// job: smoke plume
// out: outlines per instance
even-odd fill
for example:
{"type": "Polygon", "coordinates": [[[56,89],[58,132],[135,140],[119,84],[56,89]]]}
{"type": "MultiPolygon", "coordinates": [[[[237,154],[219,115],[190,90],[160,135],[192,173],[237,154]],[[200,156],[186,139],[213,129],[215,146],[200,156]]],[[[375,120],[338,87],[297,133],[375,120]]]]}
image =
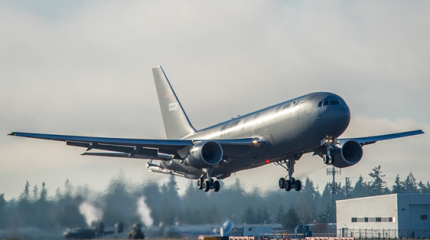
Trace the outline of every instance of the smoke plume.
{"type": "Polygon", "coordinates": [[[153,222],[153,220],[150,215],[151,213],[151,211],[145,202],[146,198],[143,196],[139,198],[137,202],[138,212],[140,216],[142,222],[147,226],[152,226],[153,222]]]}
{"type": "Polygon", "coordinates": [[[84,215],[86,221],[89,227],[90,225],[91,227],[91,223],[100,221],[102,216],[103,211],[101,209],[97,208],[92,204],[88,202],[84,202],[79,206],[79,210],[82,215],[84,215]]]}

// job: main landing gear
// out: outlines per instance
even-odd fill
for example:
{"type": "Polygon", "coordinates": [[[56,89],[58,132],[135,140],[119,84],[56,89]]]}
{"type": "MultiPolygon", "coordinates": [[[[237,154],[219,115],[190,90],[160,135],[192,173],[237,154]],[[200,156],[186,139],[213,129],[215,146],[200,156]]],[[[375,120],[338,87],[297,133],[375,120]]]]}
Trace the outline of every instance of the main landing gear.
{"type": "Polygon", "coordinates": [[[211,177],[211,175],[212,169],[207,169],[206,174],[206,180],[204,176],[200,177],[197,181],[197,185],[198,189],[203,190],[206,192],[207,192],[212,189],[213,190],[217,193],[220,189],[220,185],[219,181],[214,181],[211,177]]]}
{"type": "Polygon", "coordinates": [[[294,188],[296,191],[300,191],[302,186],[301,185],[301,181],[299,180],[295,180],[292,176],[294,172],[294,167],[295,161],[296,161],[294,156],[290,156],[288,160],[285,161],[286,167],[280,164],[278,164],[285,168],[286,168],[288,172],[288,176],[284,178],[280,178],[279,181],[279,186],[281,189],[285,189],[285,191],[289,191],[294,188]]]}
{"type": "Polygon", "coordinates": [[[212,189],[216,192],[218,192],[220,189],[220,185],[219,181],[215,181],[212,179],[208,180],[202,179],[204,178],[199,178],[197,181],[197,185],[198,189],[203,190],[206,192],[207,192],[212,189]]]}

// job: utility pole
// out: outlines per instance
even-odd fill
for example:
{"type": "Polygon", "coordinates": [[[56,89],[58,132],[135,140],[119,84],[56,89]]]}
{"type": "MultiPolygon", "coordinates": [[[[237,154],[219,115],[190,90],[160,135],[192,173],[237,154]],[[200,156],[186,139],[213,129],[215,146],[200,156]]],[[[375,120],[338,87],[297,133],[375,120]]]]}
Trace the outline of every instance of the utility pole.
{"type": "Polygon", "coordinates": [[[335,175],[341,175],[341,171],[340,169],[336,169],[334,165],[332,168],[332,169],[327,168],[326,171],[327,175],[332,175],[332,219],[334,224],[336,221],[336,205],[335,201],[336,187],[335,175]]]}

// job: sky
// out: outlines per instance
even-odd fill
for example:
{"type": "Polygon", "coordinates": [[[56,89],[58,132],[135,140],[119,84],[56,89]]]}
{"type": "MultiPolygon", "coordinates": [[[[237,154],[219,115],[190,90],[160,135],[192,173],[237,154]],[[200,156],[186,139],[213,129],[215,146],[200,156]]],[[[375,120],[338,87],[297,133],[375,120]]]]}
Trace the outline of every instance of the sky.
{"type": "MultiPolygon", "coordinates": [[[[67,146],[63,143],[6,136],[11,131],[93,136],[164,139],[165,134],[151,71],[152,66],[162,65],[194,127],[199,129],[293,98],[315,91],[329,91],[342,96],[349,106],[352,114],[351,124],[342,137],[359,137],[420,129],[430,131],[429,95],[430,85],[430,1],[294,1],[268,0],[206,1],[198,0],[170,1],[68,0],[64,1],[0,0],[0,165],[0,191],[8,199],[19,197],[27,180],[32,186],[45,182],[51,196],[68,178],[72,185],[87,185],[95,191],[103,191],[112,178],[122,173],[133,183],[151,180],[167,181],[168,176],[147,172],[145,160],[135,160],[80,156],[85,149],[67,146]]],[[[368,172],[380,164],[390,187],[397,173],[403,179],[412,171],[418,181],[430,181],[427,151],[430,147],[430,134],[381,142],[364,147],[364,158],[357,165],[343,169],[339,181],[349,176],[354,183],[360,175],[369,180],[368,172]]],[[[233,184],[238,177],[249,191],[256,187],[263,191],[278,189],[277,180],[287,174],[283,168],[270,164],[260,168],[241,172],[223,181],[227,185],[233,184]]],[[[309,177],[322,189],[330,179],[321,158],[307,154],[297,162],[295,177],[302,179],[309,177]]],[[[189,181],[178,178],[179,190],[183,192],[189,181]]]]}

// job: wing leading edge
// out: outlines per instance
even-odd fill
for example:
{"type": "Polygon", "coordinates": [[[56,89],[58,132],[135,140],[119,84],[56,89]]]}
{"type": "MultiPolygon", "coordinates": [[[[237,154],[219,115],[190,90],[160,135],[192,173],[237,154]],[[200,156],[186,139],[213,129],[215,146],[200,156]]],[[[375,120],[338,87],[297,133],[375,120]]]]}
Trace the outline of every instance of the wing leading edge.
{"type": "Polygon", "coordinates": [[[412,131],[404,132],[390,134],[374,136],[355,138],[346,138],[338,139],[339,143],[341,143],[352,140],[356,141],[362,145],[372,144],[378,141],[393,139],[398,138],[411,136],[416,135],[423,134],[425,133],[421,130],[416,130],[412,131]]]}
{"type": "MultiPolygon", "coordinates": [[[[135,155],[145,156],[145,158],[165,160],[170,160],[174,158],[180,158],[181,152],[189,150],[195,142],[206,141],[203,139],[192,140],[178,139],[144,139],[122,138],[91,137],[85,136],[61,135],[49,134],[31,133],[19,132],[12,132],[7,135],[22,137],[66,142],[66,145],[87,148],[87,150],[96,149],[116,152],[118,153],[91,153],[87,152],[81,155],[121,157],[127,157],[142,158],[135,155]]],[[[241,139],[229,139],[209,140],[211,141],[215,141],[224,147],[237,146],[253,146],[262,141],[258,138],[245,138],[241,139]]]]}

